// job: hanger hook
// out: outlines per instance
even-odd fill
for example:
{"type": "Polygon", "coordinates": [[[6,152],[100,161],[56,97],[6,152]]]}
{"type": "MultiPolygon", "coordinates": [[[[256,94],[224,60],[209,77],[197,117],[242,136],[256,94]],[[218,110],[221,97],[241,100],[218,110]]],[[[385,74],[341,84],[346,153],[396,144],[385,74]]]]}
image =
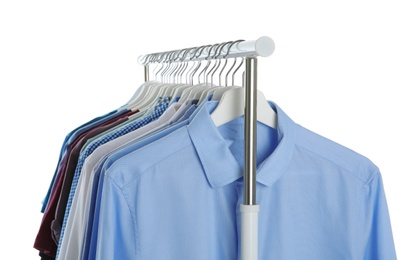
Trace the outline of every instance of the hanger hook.
{"type": "Polygon", "coordinates": [[[234,87],[234,80],[236,72],[239,70],[242,65],[244,61],[244,59],[242,56],[241,61],[241,62],[235,70],[232,75],[232,84],[234,87]]]}
{"type": "MultiPolygon", "coordinates": [[[[237,60],[238,59],[234,58],[234,62],[233,63],[229,69],[225,76],[225,86],[228,86],[228,76],[230,72],[231,72],[235,65],[237,60]]],[[[227,58],[226,61],[228,60],[227,58]]]]}
{"type": "MultiPolygon", "coordinates": [[[[180,73],[178,73],[180,78],[182,79],[183,77],[183,75],[186,70],[188,66],[188,62],[184,61],[190,51],[195,49],[195,47],[190,48],[186,49],[185,50],[182,56],[180,63],[184,65],[181,68],[180,73]]],[[[185,78],[186,80],[186,77],[185,78]]]]}
{"type": "MultiPolygon", "coordinates": [[[[245,41],[241,39],[242,40],[237,40],[232,42],[228,47],[227,52],[223,57],[224,58],[227,60],[228,60],[228,56],[230,53],[230,49],[231,51],[232,46],[240,42],[241,42],[245,41]]],[[[237,58],[234,58],[234,62],[233,63],[229,69],[225,76],[225,86],[228,86],[228,77],[235,65],[237,61],[237,58]]],[[[232,75],[232,85],[234,85],[234,78],[235,74],[241,66],[243,61],[243,58],[242,61],[236,69],[232,75]]],[[[225,66],[224,67],[225,69],[225,66]]]]}
{"type": "Polygon", "coordinates": [[[207,57],[205,58],[206,60],[211,59],[211,52],[214,47],[215,47],[214,55],[216,53],[217,49],[220,44],[217,43],[217,44],[212,45],[209,49],[209,51],[207,57]]]}
{"type": "MultiPolygon", "coordinates": [[[[214,47],[217,49],[217,48],[219,45],[220,44],[215,44],[211,46],[210,45],[209,50],[207,55],[208,56],[204,59],[207,60],[207,63],[203,70],[202,70],[198,76],[198,83],[200,83],[200,76],[201,76],[203,72],[204,74],[204,79],[206,76],[206,72],[209,66],[210,66],[211,60],[211,52],[214,47]]],[[[207,83],[207,80],[206,81],[207,83]]]]}
{"type": "MultiPolygon", "coordinates": [[[[150,63],[154,63],[155,58],[155,54],[150,54],[146,56],[149,56],[147,57],[146,57],[145,64],[146,66],[149,65],[149,69],[150,67],[149,63],[150,65],[150,63]]],[[[152,74],[156,79],[155,71],[158,66],[158,64],[156,64],[156,65],[152,72],[152,74]]]]}
{"type": "MultiPolygon", "coordinates": [[[[190,61],[191,61],[195,58],[199,58],[205,48],[211,46],[209,45],[204,45],[206,46],[201,46],[196,49],[192,57],[190,57],[190,61]],[[200,51],[199,53],[198,55],[198,51],[200,51]]],[[[201,63],[201,62],[199,59],[195,68],[191,73],[190,71],[189,82],[192,86],[193,84],[193,78],[196,73],[200,67],[201,63]]]]}
{"type": "Polygon", "coordinates": [[[173,51],[172,57],[170,61],[171,65],[172,63],[172,68],[169,72],[168,74],[168,78],[172,80],[169,80],[169,82],[175,83],[176,71],[177,73],[178,66],[177,59],[179,58],[179,54],[181,50],[177,50],[173,51]]]}
{"type": "Polygon", "coordinates": [[[189,50],[190,49],[182,49],[177,52],[177,54],[178,54],[176,59],[175,60],[176,64],[177,62],[177,66],[175,70],[174,75],[173,74],[174,80],[176,77],[176,81],[173,82],[175,83],[179,83],[181,78],[181,73],[184,67],[185,67],[183,62],[184,58],[184,57],[189,50]]]}
{"type": "Polygon", "coordinates": [[[179,63],[176,61],[178,60],[183,49],[182,50],[178,50],[174,51],[172,57],[171,61],[172,65],[172,69],[169,73],[169,77],[171,77],[171,81],[169,82],[176,83],[176,78],[177,72],[180,67],[179,63]]]}
{"type": "Polygon", "coordinates": [[[152,54],[147,54],[143,56],[141,56],[139,57],[139,61],[143,63],[142,64],[145,66],[148,65],[149,56],[152,54]]]}
{"type": "MultiPolygon", "coordinates": [[[[217,44],[216,48],[212,56],[211,57],[210,52],[208,56],[210,60],[211,59],[215,59],[215,63],[213,67],[206,73],[205,77],[205,81],[208,85],[209,82],[208,79],[210,75],[212,75],[215,71],[214,69],[217,67],[218,61],[217,57],[219,56],[218,51],[220,54],[222,47],[226,44],[224,43],[219,43],[221,44],[217,44]]],[[[213,86],[213,76],[212,76],[211,77],[211,86],[213,86]]]]}
{"type": "Polygon", "coordinates": [[[246,40],[237,40],[233,42],[232,42],[229,47],[226,54],[222,57],[224,58],[227,58],[233,45],[237,44],[237,43],[245,41],[246,40]]]}
{"type": "MultiPolygon", "coordinates": [[[[159,74],[163,69],[164,67],[163,58],[165,54],[166,53],[156,53],[158,54],[153,54],[153,58],[152,63],[153,61],[157,63],[157,65],[154,70],[153,74],[154,74],[156,81],[159,74]],[[161,65],[160,69],[155,73],[156,69],[159,64],[161,65]]],[[[162,77],[160,80],[162,81],[162,77]]]]}
{"type": "MultiPolygon", "coordinates": [[[[232,41],[228,41],[223,44],[220,49],[217,56],[216,57],[217,60],[219,58],[219,60],[220,61],[217,68],[215,70],[212,75],[212,79],[214,75],[216,71],[217,71],[221,64],[221,59],[222,59],[225,58],[225,54],[222,58],[220,58],[220,54],[221,54],[224,47],[230,44],[232,44],[232,41]]],[[[222,73],[224,70],[227,64],[228,60],[226,58],[225,60],[224,65],[220,72],[218,76],[219,80],[219,86],[221,86],[221,77],[222,73]]],[[[228,52],[230,48],[229,46],[228,50],[228,52]]],[[[213,79],[210,80],[213,81],[213,79]]]]}
{"type": "Polygon", "coordinates": [[[223,48],[228,44],[232,42],[225,42],[220,44],[219,44],[215,51],[213,56],[211,57],[215,59],[215,64],[211,70],[207,73],[206,77],[206,81],[208,84],[208,78],[210,74],[211,76],[211,86],[213,86],[213,78],[215,73],[219,67],[221,63],[220,59],[218,59],[221,53],[223,48]]]}
{"type": "Polygon", "coordinates": [[[164,62],[165,63],[167,63],[167,66],[161,74],[162,78],[162,82],[166,82],[167,79],[168,81],[168,77],[172,62],[172,58],[171,58],[175,51],[169,51],[171,52],[167,52],[166,55],[164,62]]]}

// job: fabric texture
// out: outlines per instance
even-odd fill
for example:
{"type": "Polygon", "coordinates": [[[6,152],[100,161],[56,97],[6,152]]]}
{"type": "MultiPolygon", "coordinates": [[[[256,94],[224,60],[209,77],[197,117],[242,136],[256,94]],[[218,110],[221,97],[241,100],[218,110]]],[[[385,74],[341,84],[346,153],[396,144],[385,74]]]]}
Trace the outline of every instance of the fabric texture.
{"type": "MultiPolygon", "coordinates": [[[[82,259],[96,259],[97,234],[99,222],[99,215],[101,203],[101,196],[102,184],[103,184],[101,176],[114,162],[128,154],[149,144],[156,141],[182,127],[186,126],[192,120],[195,115],[203,106],[197,108],[194,104],[187,110],[188,118],[179,122],[173,123],[168,127],[166,127],[154,132],[150,135],[130,143],[122,148],[115,151],[103,158],[93,169],[94,173],[91,177],[92,178],[91,191],[90,207],[88,215],[88,220],[86,228],[86,233],[82,253],[82,259]],[[196,112],[192,115],[191,110],[196,112]]],[[[201,103],[204,104],[209,101],[210,97],[208,97],[201,103]]]]}
{"type": "Polygon", "coordinates": [[[90,183],[90,177],[92,173],[94,165],[103,157],[107,154],[120,147],[139,138],[147,133],[157,129],[169,123],[172,117],[179,108],[180,104],[172,103],[167,109],[159,118],[137,129],[110,141],[100,146],[89,155],[84,162],[76,190],[74,196],[73,203],[68,218],[66,231],[62,242],[62,246],[60,252],[60,259],[80,259],[81,255],[86,223],[87,215],[89,211],[91,194],[90,183]]]}
{"type": "MultiPolygon", "coordinates": [[[[241,219],[238,206],[243,203],[244,189],[242,180],[243,170],[244,121],[242,117],[216,128],[209,115],[216,108],[212,102],[202,108],[189,124],[160,139],[124,156],[112,164],[100,180],[102,184],[96,251],[96,259],[241,259],[239,239],[241,219]]],[[[393,240],[381,176],[377,167],[365,157],[351,150],[295,124],[280,108],[272,104],[278,115],[278,129],[272,129],[259,123],[257,141],[257,201],[260,206],[259,223],[259,259],[375,259],[396,259],[393,240]]]]}
{"type": "Polygon", "coordinates": [[[57,258],[59,255],[59,253],[62,242],[63,235],[65,231],[67,220],[71,206],[72,206],[72,201],[78,182],[79,177],[83,164],[85,160],[96,148],[105,143],[134,130],[142,126],[147,124],[160,117],[167,108],[171,97],[166,97],[159,100],[155,108],[153,113],[149,115],[144,118],[127,125],[122,128],[103,137],[90,144],[80,156],[77,165],[71,187],[66,208],[59,241],[57,252],[57,258]]]}
{"type": "Polygon", "coordinates": [[[116,111],[118,110],[114,110],[104,115],[97,117],[80,126],[68,133],[64,140],[61,148],[59,157],[55,172],[51,182],[50,186],[44,199],[42,205],[41,212],[43,213],[46,208],[53,185],[54,184],[58,168],[63,155],[69,146],[83,133],[108,120],[113,118],[126,111],[127,110],[116,111]]]}
{"type": "MultiPolygon", "coordinates": [[[[35,243],[41,259],[119,259],[241,259],[241,216],[240,207],[244,199],[244,115],[218,127],[211,120],[211,114],[220,104],[209,96],[200,105],[194,100],[181,105],[169,97],[158,98],[148,110],[139,113],[131,112],[131,117],[123,117],[121,110],[95,119],[68,134],[61,149],[58,165],[43,205],[45,213],[35,243]]],[[[282,259],[397,259],[395,249],[382,177],[378,167],[363,155],[315,133],[296,123],[275,103],[268,102],[277,115],[277,128],[257,122],[256,165],[257,172],[256,196],[259,207],[258,258],[263,260],[282,259]]]]}
{"type": "Polygon", "coordinates": [[[73,175],[78,158],[80,148],[88,138],[117,125],[126,120],[128,116],[133,113],[125,111],[126,112],[101,123],[100,125],[92,128],[78,136],[78,138],[73,141],[67,152],[65,152],[55,176],[56,182],[51,192],[49,202],[43,216],[38,233],[35,240],[34,247],[35,248],[50,256],[55,256],[64,214],[67,198],[72,180],[73,175]]]}

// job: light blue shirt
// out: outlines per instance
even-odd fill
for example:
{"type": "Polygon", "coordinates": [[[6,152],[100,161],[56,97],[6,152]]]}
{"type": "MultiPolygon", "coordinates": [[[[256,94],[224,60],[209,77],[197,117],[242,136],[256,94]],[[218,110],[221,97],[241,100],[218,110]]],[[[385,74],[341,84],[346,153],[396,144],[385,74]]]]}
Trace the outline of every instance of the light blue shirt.
{"type": "MultiPolygon", "coordinates": [[[[239,259],[241,222],[239,207],[243,202],[243,181],[244,121],[241,117],[217,128],[212,122],[210,114],[215,108],[216,103],[206,103],[197,113],[191,122],[166,136],[126,155],[113,163],[101,179],[103,183],[97,241],[97,259],[239,259]]],[[[381,176],[377,167],[365,157],[334,142],[316,134],[295,123],[276,105],[272,105],[278,115],[278,129],[273,129],[258,123],[257,148],[257,202],[260,206],[259,221],[259,259],[396,259],[388,211],[381,176]]]]}

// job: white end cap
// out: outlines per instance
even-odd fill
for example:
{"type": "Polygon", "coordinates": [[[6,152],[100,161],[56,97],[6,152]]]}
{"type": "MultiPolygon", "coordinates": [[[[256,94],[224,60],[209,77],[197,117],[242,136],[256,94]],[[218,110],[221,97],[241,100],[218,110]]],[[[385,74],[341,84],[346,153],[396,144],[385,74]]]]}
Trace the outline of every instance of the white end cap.
{"type": "Polygon", "coordinates": [[[263,36],[258,39],[255,44],[256,47],[255,48],[259,56],[263,57],[267,57],[274,53],[275,47],[274,41],[269,37],[265,36],[263,36]]]}

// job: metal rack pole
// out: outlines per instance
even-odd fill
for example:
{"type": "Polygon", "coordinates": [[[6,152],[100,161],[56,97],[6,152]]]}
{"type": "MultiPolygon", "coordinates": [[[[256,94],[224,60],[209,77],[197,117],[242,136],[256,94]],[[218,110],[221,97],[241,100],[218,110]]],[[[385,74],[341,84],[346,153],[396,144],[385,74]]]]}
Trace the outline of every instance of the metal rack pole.
{"type": "Polygon", "coordinates": [[[244,183],[244,204],[240,205],[240,210],[242,214],[241,241],[241,254],[242,260],[258,260],[258,221],[259,205],[256,205],[256,155],[257,111],[257,58],[253,57],[245,57],[245,134],[245,160],[244,183]]]}
{"type": "Polygon", "coordinates": [[[246,69],[245,72],[245,112],[245,170],[244,174],[245,186],[245,190],[244,205],[256,205],[256,153],[257,111],[257,59],[248,57],[245,60],[246,69]]]}

